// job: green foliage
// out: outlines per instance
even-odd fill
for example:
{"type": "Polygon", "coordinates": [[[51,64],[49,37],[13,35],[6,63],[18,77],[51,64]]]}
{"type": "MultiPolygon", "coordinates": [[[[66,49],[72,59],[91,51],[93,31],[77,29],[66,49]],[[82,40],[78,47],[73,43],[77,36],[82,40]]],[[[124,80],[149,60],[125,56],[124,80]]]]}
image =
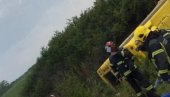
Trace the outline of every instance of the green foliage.
{"type": "Polygon", "coordinates": [[[12,83],[11,84],[10,88],[7,90],[9,91],[7,91],[1,96],[0,97],[28,97],[23,95],[23,90],[25,89],[25,85],[27,81],[30,77],[31,73],[31,71],[29,71],[26,73],[21,77],[14,82],[12,83]]]}
{"type": "MultiPolygon", "coordinates": [[[[3,97],[12,97],[12,96],[5,96],[8,95],[12,95],[15,97],[47,97],[51,94],[54,94],[60,97],[114,97],[121,90],[121,97],[135,97],[133,92],[127,83],[123,83],[122,86],[118,87],[116,91],[114,91],[103,83],[97,74],[96,71],[102,63],[108,56],[104,51],[104,45],[106,41],[111,40],[115,41],[119,45],[136,27],[146,16],[152,9],[155,5],[153,0],[96,0],[93,7],[81,13],[80,17],[74,17],[69,20],[67,24],[68,24],[64,31],[60,32],[57,31],[49,42],[48,47],[43,47],[41,53],[41,57],[37,58],[36,64],[28,71],[32,71],[27,78],[24,77],[17,81],[10,90],[7,91],[3,97]],[[25,88],[20,89],[20,85],[25,88]]],[[[154,74],[144,67],[141,67],[143,71],[147,71],[146,75],[147,74],[154,74]]],[[[148,77],[153,79],[156,77],[148,77]]]]}
{"type": "Polygon", "coordinates": [[[1,97],[3,93],[4,93],[9,89],[10,85],[7,81],[3,80],[4,81],[0,82],[0,95],[1,97]]]}
{"type": "Polygon", "coordinates": [[[157,91],[158,91],[159,94],[168,93],[169,93],[170,85],[167,85],[167,83],[161,83],[158,87],[157,91]]]}
{"type": "Polygon", "coordinates": [[[89,77],[85,80],[80,79],[79,77],[74,74],[74,72],[69,72],[69,74],[66,74],[65,78],[60,82],[57,82],[56,87],[54,91],[57,91],[54,93],[56,96],[63,97],[99,97],[97,96],[103,97],[107,97],[109,95],[114,95],[114,93],[111,89],[107,88],[107,86],[103,83],[97,81],[100,80],[93,77],[95,76],[91,76],[89,77]]]}

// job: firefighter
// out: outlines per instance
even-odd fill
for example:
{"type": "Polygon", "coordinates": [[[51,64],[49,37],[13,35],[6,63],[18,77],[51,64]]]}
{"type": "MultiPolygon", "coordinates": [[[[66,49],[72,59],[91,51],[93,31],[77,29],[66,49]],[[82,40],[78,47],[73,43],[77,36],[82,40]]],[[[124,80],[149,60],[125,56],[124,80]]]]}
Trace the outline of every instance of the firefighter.
{"type": "MultiPolygon", "coordinates": [[[[114,44],[112,41],[108,41],[107,43],[106,41],[105,48],[106,52],[110,55],[111,55],[111,56],[115,54],[116,48],[115,42],[114,44]]],[[[121,76],[117,71],[118,70],[116,70],[113,68],[112,67],[113,71],[116,71],[114,72],[117,79],[121,82],[122,81],[122,77],[121,76]]]]}
{"type": "Polygon", "coordinates": [[[148,53],[148,57],[155,66],[158,72],[158,76],[162,78],[163,81],[169,83],[170,81],[170,75],[168,75],[168,74],[170,67],[170,57],[169,59],[170,53],[170,34],[168,30],[162,30],[164,29],[159,30],[156,26],[153,26],[149,28],[147,28],[144,26],[140,26],[135,29],[134,34],[135,44],[137,45],[138,49],[138,50],[145,51],[148,53]]]}
{"type": "Polygon", "coordinates": [[[134,90],[135,91],[137,96],[140,97],[146,97],[141,88],[142,87],[144,87],[146,89],[146,93],[148,97],[161,97],[155,93],[155,89],[153,87],[149,82],[137,68],[136,64],[135,66],[134,63],[134,58],[132,54],[126,49],[116,49],[116,47],[114,43],[110,41],[106,43],[106,48],[105,46],[107,53],[109,50],[111,54],[109,58],[111,68],[118,74],[116,75],[121,75],[119,76],[125,78],[125,79],[130,85],[134,90]]]}

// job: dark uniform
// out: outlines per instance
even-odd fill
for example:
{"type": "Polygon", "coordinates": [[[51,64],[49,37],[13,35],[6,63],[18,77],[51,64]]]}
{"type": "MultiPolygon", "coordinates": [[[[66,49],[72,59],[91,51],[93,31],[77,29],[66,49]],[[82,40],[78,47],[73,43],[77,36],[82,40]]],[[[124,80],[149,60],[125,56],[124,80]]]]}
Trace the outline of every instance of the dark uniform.
{"type": "Polygon", "coordinates": [[[143,51],[147,51],[148,53],[148,57],[152,62],[154,64],[158,71],[158,75],[165,81],[167,82],[170,81],[170,75],[168,75],[168,72],[170,68],[170,61],[169,57],[170,53],[170,34],[166,32],[168,31],[162,30],[158,30],[161,32],[150,32],[144,43],[139,49],[143,51]]]}
{"type": "Polygon", "coordinates": [[[149,82],[137,68],[135,64],[134,66],[133,57],[132,55],[128,50],[125,49],[118,51],[117,50],[116,54],[110,56],[109,58],[111,65],[112,69],[116,72],[117,75],[121,75],[116,77],[120,77],[120,76],[124,77],[126,80],[131,86],[135,91],[137,96],[140,97],[146,97],[142,92],[140,84],[141,86],[142,84],[142,88],[143,86],[147,91],[147,93],[148,97],[161,97],[156,94],[155,95],[155,91],[153,87],[149,82]]]}
{"type": "Polygon", "coordinates": [[[162,36],[162,38],[160,39],[165,48],[168,55],[169,57],[170,55],[170,30],[160,30],[160,32],[162,36]]]}

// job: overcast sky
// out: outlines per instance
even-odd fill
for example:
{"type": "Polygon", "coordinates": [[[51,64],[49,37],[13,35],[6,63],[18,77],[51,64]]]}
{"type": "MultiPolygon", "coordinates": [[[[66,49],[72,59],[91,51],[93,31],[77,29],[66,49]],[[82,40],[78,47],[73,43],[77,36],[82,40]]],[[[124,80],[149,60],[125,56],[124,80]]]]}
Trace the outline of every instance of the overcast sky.
{"type": "Polygon", "coordinates": [[[66,25],[66,22],[74,16],[79,16],[81,12],[94,5],[93,4],[94,0],[0,0],[0,81],[5,80],[9,81],[7,82],[12,82],[23,74],[35,63],[38,56],[40,56],[41,47],[43,47],[47,46],[48,42],[51,38],[56,30],[58,31],[62,31],[66,25]]]}

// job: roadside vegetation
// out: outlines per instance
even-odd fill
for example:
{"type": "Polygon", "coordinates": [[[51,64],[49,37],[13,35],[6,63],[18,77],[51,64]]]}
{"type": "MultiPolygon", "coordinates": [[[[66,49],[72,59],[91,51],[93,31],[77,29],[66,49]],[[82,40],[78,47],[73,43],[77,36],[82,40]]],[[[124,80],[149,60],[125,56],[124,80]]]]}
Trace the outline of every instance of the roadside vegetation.
{"type": "MultiPolygon", "coordinates": [[[[37,61],[22,77],[15,81],[11,88],[0,97],[47,97],[51,94],[53,94],[57,97],[118,97],[114,94],[120,92],[120,97],[135,97],[134,93],[126,82],[123,82],[120,86],[116,87],[117,91],[113,91],[112,88],[108,87],[99,77],[96,72],[96,71],[105,60],[109,56],[105,53],[104,46],[106,41],[113,40],[119,46],[124,40],[151,11],[155,7],[156,3],[152,0],[96,0],[93,7],[88,9],[81,13],[80,17],[75,16],[69,19],[67,24],[68,24],[64,31],[61,32],[57,31],[49,42],[47,47],[42,47],[41,57],[37,58],[37,61]]],[[[142,71],[147,75],[149,79],[153,82],[156,78],[154,71],[154,67],[150,64],[140,65],[142,71]]],[[[167,91],[170,87],[162,84],[158,88],[160,93],[167,91]]]]}

